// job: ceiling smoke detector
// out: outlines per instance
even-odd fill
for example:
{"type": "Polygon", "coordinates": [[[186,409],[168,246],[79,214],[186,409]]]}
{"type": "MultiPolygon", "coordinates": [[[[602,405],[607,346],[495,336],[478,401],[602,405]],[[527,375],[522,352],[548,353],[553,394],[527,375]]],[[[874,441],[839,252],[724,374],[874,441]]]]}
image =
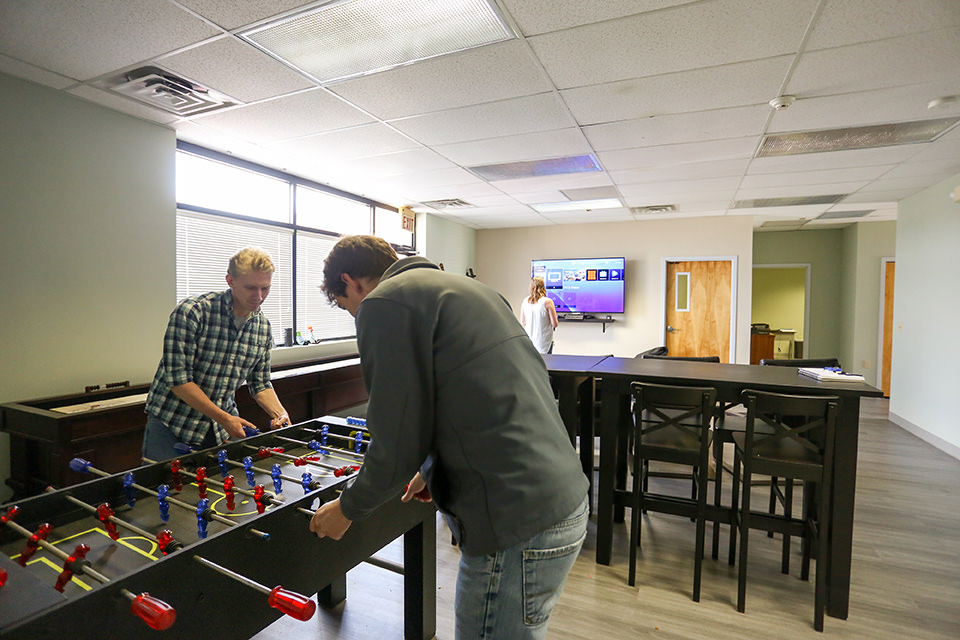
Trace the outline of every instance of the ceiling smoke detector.
{"type": "Polygon", "coordinates": [[[792,95],[782,95],[770,100],[768,104],[774,109],[778,111],[788,108],[796,101],[796,97],[792,95]]]}

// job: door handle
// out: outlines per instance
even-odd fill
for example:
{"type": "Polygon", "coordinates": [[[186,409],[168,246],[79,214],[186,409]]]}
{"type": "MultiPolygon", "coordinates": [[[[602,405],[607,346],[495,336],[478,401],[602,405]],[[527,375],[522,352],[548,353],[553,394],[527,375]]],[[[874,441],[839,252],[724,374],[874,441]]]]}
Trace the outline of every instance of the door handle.
{"type": "Polygon", "coordinates": [[[666,327],[666,331],[669,332],[676,332],[680,330],[669,325],[666,327]]]}

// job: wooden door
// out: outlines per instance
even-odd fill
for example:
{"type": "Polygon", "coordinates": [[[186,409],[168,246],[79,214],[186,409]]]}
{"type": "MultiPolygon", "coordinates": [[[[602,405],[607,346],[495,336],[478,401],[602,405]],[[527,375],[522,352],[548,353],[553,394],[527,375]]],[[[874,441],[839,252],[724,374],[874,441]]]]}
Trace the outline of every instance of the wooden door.
{"type": "Polygon", "coordinates": [[[892,348],[892,342],[894,330],[893,321],[894,281],[895,271],[895,261],[885,261],[884,270],[883,323],[882,354],[881,389],[885,397],[890,397],[890,379],[892,348]]]}
{"type": "Polygon", "coordinates": [[[665,342],[670,356],[719,356],[722,362],[730,362],[732,272],[732,261],[728,260],[710,261],[667,261],[665,291],[665,342]]]}

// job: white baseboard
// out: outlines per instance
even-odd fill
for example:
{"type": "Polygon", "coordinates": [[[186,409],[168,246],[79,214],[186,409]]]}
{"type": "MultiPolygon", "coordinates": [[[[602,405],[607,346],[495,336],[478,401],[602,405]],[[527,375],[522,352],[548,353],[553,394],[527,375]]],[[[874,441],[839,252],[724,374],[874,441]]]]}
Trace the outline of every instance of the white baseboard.
{"type": "Polygon", "coordinates": [[[960,460],[960,447],[949,442],[890,411],[887,416],[890,421],[947,454],[959,460],[960,460]]]}

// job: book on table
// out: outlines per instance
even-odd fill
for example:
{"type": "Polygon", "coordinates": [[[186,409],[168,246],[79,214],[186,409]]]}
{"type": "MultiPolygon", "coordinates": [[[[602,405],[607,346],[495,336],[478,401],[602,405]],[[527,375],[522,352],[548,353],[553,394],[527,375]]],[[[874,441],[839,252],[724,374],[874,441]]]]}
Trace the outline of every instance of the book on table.
{"type": "Polygon", "coordinates": [[[864,382],[864,377],[859,374],[847,373],[839,371],[834,368],[814,368],[802,367],[798,369],[800,374],[820,381],[827,381],[834,382],[838,381],[849,382],[864,382]]]}

